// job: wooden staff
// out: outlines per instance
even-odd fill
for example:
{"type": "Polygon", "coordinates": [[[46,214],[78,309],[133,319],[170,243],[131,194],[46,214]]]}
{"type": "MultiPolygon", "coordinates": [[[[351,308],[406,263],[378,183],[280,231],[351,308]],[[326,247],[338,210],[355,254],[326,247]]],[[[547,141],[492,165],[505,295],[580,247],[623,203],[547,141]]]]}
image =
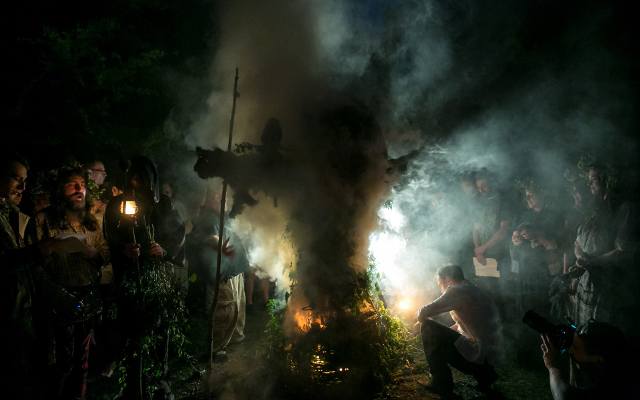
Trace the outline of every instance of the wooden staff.
{"type": "MultiPolygon", "coordinates": [[[[224,241],[225,209],[226,204],[227,184],[223,179],[220,212],[217,251],[216,280],[211,312],[210,347],[210,368],[213,364],[214,352],[214,322],[215,310],[217,305],[219,293],[219,289],[221,277],[221,269],[222,253],[224,241]]],[[[231,152],[235,116],[236,102],[239,95],[238,88],[239,72],[236,66],[233,93],[233,99],[232,108],[229,126],[228,145],[227,151],[231,152]]]]}

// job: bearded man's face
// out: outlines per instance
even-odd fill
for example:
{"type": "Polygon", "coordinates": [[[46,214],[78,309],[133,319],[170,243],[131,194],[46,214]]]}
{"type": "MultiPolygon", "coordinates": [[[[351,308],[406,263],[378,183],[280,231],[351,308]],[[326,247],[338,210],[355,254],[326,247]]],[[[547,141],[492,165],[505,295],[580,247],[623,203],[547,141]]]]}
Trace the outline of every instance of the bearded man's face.
{"type": "Polygon", "coordinates": [[[81,210],[85,208],[86,204],[86,184],[84,178],[79,176],[71,176],[64,185],[64,196],[66,200],[67,207],[74,210],[81,210]]]}
{"type": "Polygon", "coordinates": [[[25,166],[20,163],[16,162],[11,167],[8,176],[4,177],[0,180],[0,196],[6,199],[9,204],[16,207],[20,204],[25,188],[25,182],[27,178],[27,170],[25,166]]]}

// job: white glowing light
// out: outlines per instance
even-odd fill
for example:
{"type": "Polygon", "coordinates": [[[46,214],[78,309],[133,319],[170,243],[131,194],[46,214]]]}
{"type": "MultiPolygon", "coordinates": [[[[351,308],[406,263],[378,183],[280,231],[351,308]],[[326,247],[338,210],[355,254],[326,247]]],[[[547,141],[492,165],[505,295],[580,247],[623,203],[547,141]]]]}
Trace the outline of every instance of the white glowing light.
{"type": "Polygon", "coordinates": [[[403,284],[405,279],[405,275],[399,265],[403,253],[406,247],[406,242],[404,238],[394,233],[381,232],[375,233],[370,236],[369,254],[374,258],[377,269],[384,278],[389,280],[393,286],[399,286],[403,284]]]}
{"type": "Polygon", "coordinates": [[[378,217],[392,230],[397,232],[404,227],[406,223],[406,219],[404,215],[400,211],[395,208],[391,208],[383,207],[378,211],[378,217]]]}
{"type": "Polygon", "coordinates": [[[138,209],[137,205],[135,201],[129,201],[129,200],[124,202],[121,206],[121,213],[125,214],[126,215],[134,215],[137,213],[138,209]]]}
{"type": "Polygon", "coordinates": [[[411,299],[407,298],[403,298],[398,302],[398,306],[397,304],[399,310],[405,312],[411,310],[413,303],[411,299]]]}

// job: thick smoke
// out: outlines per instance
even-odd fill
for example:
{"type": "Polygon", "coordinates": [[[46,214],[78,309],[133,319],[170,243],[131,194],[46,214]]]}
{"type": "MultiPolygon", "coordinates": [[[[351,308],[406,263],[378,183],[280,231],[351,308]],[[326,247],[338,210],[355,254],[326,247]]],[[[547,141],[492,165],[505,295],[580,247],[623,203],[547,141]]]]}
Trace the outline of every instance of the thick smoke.
{"type": "Polygon", "coordinates": [[[558,10],[543,2],[537,5],[465,3],[434,1],[417,2],[395,13],[401,21],[424,32],[438,32],[421,41],[412,39],[416,30],[401,34],[399,50],[389,54],[392,106],[389,120],[394,130],[387,133],[390,153],[403,154],[412,149],[422,149],[412,163],[402,185],[394,189],[391,208],[381,210],[382,227],[372,237],[371,250],[382,273],[388,297],[397,303],[404,296],[414,297],[433,285],[433,271],[444,263],[467,262],[472,250],[467,248],[467,260],[460,253],[469,242],[475,201],[462,192],[459,176],[486,168],[494,177],[493,187],[511,200],[512,223],[516,223],[524,202],[515,182],[534,179],[542,186],[556,210],[566,215],[572,207],[563,173],[574,169],[582,154],[624,168],[636,159],[637,142],[631,139],[634,128],[635,94],[627,84],[628,60],[611,49],[605,39],[611,28],[613,10],[603,5],[595,6],[588,15],[565,6],[558,10]],[[442,47],[432,56],[447,54],[436,71],[427,63],[415,63],[436,38],[442,47]],[[553,18],[543,30],[532,25],[545,15],[553,18]],[[407,78],[413,85],[398,92],[407,78]],[[564,17],[554,17],[548,13],[559,12],[564,17]],[[402,65],[409,67],[405,72],[397,72],[402,65]],[[420,6],[426,12],[413,14],[420,6]],[[420,79],[409,78],[414,74],[420,75],[420,79]],[[409,63],[398,57],[402,53],[409,63]],[[414,140],[401,140],[403,135],[414,140]]]}
{"type": "MultiPolygon", "coordinates": [[[[327,30],[334,31],[326,24],[338,14],[323,3],[281,1],[262,3],[239,1],[225,7],[221,12],[220,44],[212,71],[212,79],[227,84],[210,95],[208,112],[192,127],[191,141],[195,145],[225,147],[231,99],[232,70],[237,65],[240,69],[240,85],[234,142],[260,143],[260,132],[270,116],[279,119],[283,130],[281,153],[288,166],[285,172],[274,169],[264,181],[264,186],[252,188],[260,204],[252,209],[246,208],[233,223],[245,240],[251,260],[280,285],[281,290],[288,290],[290,267],[295,268],[292,308],[310,306],[319,310],[338,308],[353,292],[356,271],[363,271],[368,265],[368,234],[376,225],[376,212],[381,203],[385,187],[384,176],[387,165],[385,143],[373,113],[352,94],[347,94],[336,84],[327,55],[327,30]]],[[[357,72],[358,67],[354,64],[350,68],[357,72]]]]}
{"type": "MultiPolygon", "coordinates": [[[[231,106],[234,68],[239,66],[240,72],[238,108],[235,120],[234,143],[250,142],[260,144],[260,132],[267,119],[273,116],[280,119],[284,131],[283,148],[294,148],[296,136],[302,134],[299,123],[299,107],[305,96],[319,94],[306,91],[316,85],[314,76],[315,48],[309,14],[302,5],[283,1],[275,3],[240,1],[225,6],[220,13],[220,46],[215,55],[210,78],[218,84],[207,101],[208,108],[191,128],[190,145],[208,148],[216,146],[226,150],[231,106]]],[[[274,209],[273,200],[261,197],[259,206],[240,215],[233,224],[245,241],[251,262],[277,282],[280,291],[289,290],[289,271],[295,257],[289,253],[286,257],[281,257],[288,244],[286,240],[278,240],[286,235],[288,212],[287,199],[279,199],[279,209],[274,209]]]]}
{"type": "Polygon", "coordinates": [[[297,252],[286,222],[287,216],[281,207],[274,207],[271,199],[263,195],[258,195],[258,206],[246,208],[241,217],[232,220],[232,229],[243,241],[247,248],[249,261],[256,270],[256,275],[261,279],[268,278],[277,282],[278,291],[288,291],[292,283],[289,274],[297,263],[297,252]]]}
{"type": "MultiPolygon", "coordinates": [[[[332,284],[312,284],[307,295],[315,299],[335,290],[333,283],[350,280],[348,274],[324,273],[347,266],[362,269],[367,265],[366,254],[368,247],[390,288],[423,298],[437,266],[450,261],[461,243],[469,240],[470,220],[459,211],[471,207],[460,194],[459,174],[486,168],[495,176],[495,185],[518,203],[514,180],[532,178],[545,183],[547,192],[555,194],[558,206],[569,208],[563,174],[584,153],[621,162],[632,159],[638,148],[628,138],[635,128],[636,95],[627,84],[633,68],[620,50],[610,45],[617,40],[614,14],[621,12],[613,6],[595,3],[584,13],[585,5],[511,1],[490,2],[413,0],[400,3],[316,1],[236,2],[223,7],[220,17],[220,44],[210,78],[219,85],[208,100],[209,110],[191,127],[190,144],[225,147],[234,66],[240,66],[241,76],[235,142],[259,142],[259,133],[269,116],[280,118],[284,133],[282,151],[295,169],[278,187],[278,211],[268,212],[273,202],[261,196],[260,208],[237,217],[244,232],[260,232],[252,242],[253,254],[267,254],[266,248],[279,248],[272,239],[289,235],[297,252],[298,284],[328,280],[332,284]],[[377,225],[373,216],[387,188],[385,149],[394,157],[418,151],[390,197],[391,204],[379,211],[382,223],[369,242],[369,234],[377,225]],[[363,138],[353,134],[358,129],[368,132],[363,138]],[[355,169],[360,172],[350,177],[343,172],[355,169]],[[348,164],[358,154],[361,163],[348,164]],[[341,106],[350,116],[336,112],[341,106]]],[[[281,267],[292,263],[283,259],[264,263],[280,266],[274,271],[263,265],[272,279],[288,274],[281,267]]]]}

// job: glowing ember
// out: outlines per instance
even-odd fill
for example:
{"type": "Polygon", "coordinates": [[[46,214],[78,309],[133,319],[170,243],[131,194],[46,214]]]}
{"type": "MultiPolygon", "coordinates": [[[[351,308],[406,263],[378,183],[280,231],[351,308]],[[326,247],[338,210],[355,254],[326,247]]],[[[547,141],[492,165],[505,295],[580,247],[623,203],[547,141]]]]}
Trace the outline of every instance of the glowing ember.
{"type": "Polygon", "coordinates": [[[319,382],[326,384],[331,384],[340,383],[349,371],[349,367],[338,367],[334,365],[336,356],[336,352],[318,343],[314,348],[310,360],[311,375],[313,380],[319,382]]]}

